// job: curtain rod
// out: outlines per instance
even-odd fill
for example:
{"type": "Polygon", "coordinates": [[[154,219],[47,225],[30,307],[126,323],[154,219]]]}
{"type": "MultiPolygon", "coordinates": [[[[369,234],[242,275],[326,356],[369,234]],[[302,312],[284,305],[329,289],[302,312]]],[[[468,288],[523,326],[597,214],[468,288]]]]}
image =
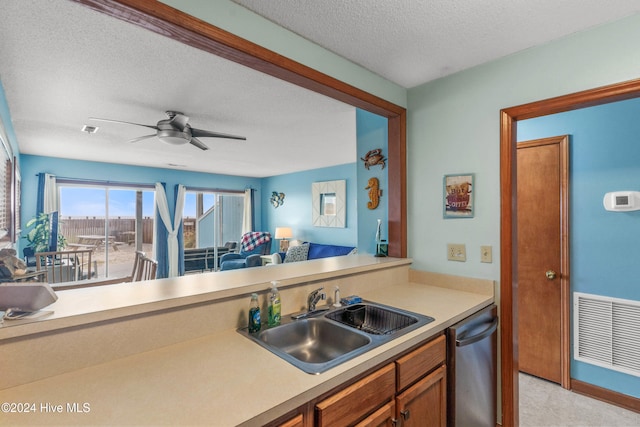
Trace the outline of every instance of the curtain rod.
{"type": "Polygon", "coordinates": [[[141,183],[123,182],[104,180],[99,180],[76,178],[62,177],[56,176],[56,182],[62,184],[80,184],[98,186],[115,186],[127,188],[136,188],[151,189],[155,189],[155,183],[151,184],[147,183],[141,183]]]}
{"type": "Polygon", "coordinates": [[[223,189],[217,188],[199,187],[185,186],[185,190],[190,191],[212,193],[242,194],[246,191],[242,190],[237,190],[223,189]]]}

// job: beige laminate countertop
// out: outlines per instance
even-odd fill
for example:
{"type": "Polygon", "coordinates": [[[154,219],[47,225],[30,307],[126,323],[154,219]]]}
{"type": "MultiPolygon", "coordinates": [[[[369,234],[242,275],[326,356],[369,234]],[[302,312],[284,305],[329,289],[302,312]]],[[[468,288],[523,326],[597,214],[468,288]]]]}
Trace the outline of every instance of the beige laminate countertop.
{"type": "Polygon", "coordinates": [[[210,425],[214,426],[259,425],[284,414],[448,327],[493,302],[492,296],[414,283],[408,283],[361,293],[362,298],[435,317],[435,321],[319,375],[306,374],[231,329],[150,351],[129,356],[0,391],[0,404],[4,402],[0,425],[210,425]],[[23,413],[8,412],[6,408],[18,410],[23,413]],[[81,412],[70,411],[75,405],[81,412]]]}

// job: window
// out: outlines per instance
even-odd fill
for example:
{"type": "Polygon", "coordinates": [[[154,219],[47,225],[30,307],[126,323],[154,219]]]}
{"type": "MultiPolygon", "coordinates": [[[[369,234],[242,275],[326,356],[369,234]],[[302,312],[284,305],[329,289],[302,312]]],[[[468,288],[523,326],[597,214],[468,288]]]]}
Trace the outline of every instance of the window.
{"type": "Polygon", "coordinates": [[[0,242],[11,242],[13,226],[12,219],[12,180],[13,174],[12,151],[8,143],[4,132],[4,128],[0,125],[0,242]]]}
{"type": "Polygon", "coordinates": [[[183,213],[183,227],[184,249],[214,247],[222,247],[228,242],[239,242],[242,232],[242,225],[244,205],[244,192],[236,192],[220,190],[194,189],[187,188],[183,213]]]}

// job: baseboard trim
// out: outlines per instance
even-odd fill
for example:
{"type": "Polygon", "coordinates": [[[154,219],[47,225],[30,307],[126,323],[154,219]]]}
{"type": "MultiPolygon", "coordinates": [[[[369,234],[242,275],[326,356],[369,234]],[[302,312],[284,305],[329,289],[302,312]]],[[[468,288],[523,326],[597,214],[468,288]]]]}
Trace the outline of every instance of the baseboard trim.
{"type": "Polygon", "coordinates": [[[640,399],[593,385],[588,383],[573,379],[571,379],[571,387],[572,391],[619,407],[639,413],[640,413],[640,399]]]}

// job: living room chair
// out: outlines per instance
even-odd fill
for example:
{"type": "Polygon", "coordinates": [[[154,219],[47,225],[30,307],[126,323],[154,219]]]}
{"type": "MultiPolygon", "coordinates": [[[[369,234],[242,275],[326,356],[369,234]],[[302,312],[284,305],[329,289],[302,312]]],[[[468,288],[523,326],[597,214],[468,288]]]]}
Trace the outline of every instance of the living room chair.
{"type": "Polygon", "coordinates": [[[270,254],[272,238],[269,232],[248,232],[243,235],[241,239],[241,249],[239,253],[228,253],[223,255],[220,259],[220,270],[222,271],[259,266],[263,265],[260,256],[270,254]]]}

